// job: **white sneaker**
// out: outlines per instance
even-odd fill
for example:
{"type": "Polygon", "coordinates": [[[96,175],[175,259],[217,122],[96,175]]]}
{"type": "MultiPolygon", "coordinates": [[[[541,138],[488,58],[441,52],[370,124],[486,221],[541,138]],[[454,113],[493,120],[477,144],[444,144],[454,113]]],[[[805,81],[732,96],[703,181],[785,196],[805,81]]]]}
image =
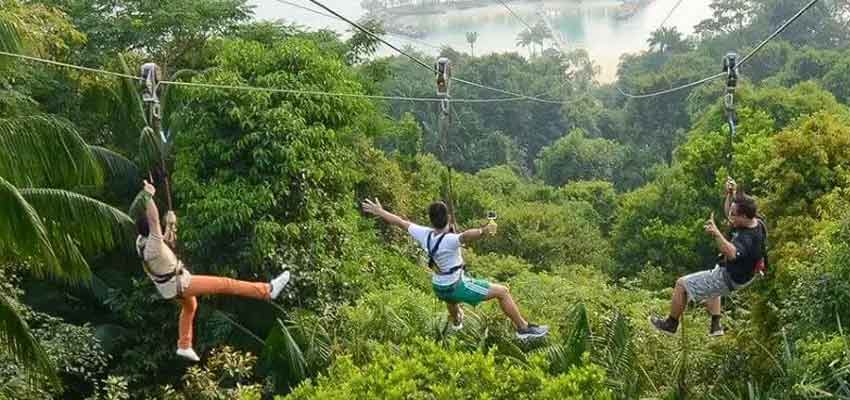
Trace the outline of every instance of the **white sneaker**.
{"type": "Polygon", "coordinates": [[[182,349],[178,348],[176,352],[177,355],[194,362],[198,362],[201,360],[200,359],[193,349],[190,347],[191,348],[182,349]]]}
{"type": "Polygon", "coordinates": [[[272,300],[276,299],[281,293],[289,281],[290,279],[290,271],[286,270],[275,278],[271,280],[270,285],[271,283],[272,288],[270,294],[272,300]]]}
{"type": "Polygon", "coordinates": [[[459,311],[458,316],[458,320],[456,324],[453,321],[450,325],[452,330],[455,331],[460,331],[463,327],[464,313],[462,308],[460,308],[459,311]]]}

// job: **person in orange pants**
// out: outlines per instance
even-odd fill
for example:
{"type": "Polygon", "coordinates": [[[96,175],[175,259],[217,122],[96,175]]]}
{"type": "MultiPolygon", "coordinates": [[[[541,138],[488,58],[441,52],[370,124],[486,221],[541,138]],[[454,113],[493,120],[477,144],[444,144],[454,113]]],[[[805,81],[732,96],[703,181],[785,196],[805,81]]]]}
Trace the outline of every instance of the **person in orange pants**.
{"type": "Polygon", "coordinates": [[[277,298],[290,280],[290,272],[286,270],[269,282],[249,282],[214,276],[191,275],[168,245],[173,246],[176,235],[176,216],[170,210],[166,215],[166,231],[164,235],[160,225],[159,212],[153,198],[156,189],[148,181],[144,181],[145,215],[136,220],[138,235],[136,242],[137,253],[143,258],[145,272],[154,283],[161,296],[166,299],[179,298],[182,304],[179,325],[179,335],[177,355],[196,362],[200,359],[192,347],[194,318],[197,308],[197,296],[212,294],[223,294],[267,300],[272,300],[277,298]]]}

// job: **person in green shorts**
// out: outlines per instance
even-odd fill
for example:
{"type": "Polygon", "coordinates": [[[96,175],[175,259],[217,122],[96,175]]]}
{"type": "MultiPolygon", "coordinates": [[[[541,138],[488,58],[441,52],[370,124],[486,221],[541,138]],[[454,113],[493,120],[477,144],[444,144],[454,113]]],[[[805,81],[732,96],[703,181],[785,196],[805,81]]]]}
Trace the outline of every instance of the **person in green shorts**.
{"type": "Polygon", "coordinates": [[[540,338],[548,334],[548,326],[528,323],[522,316],[507,287],[486,281],[467,277],[464,272],[464,263],[461,253],[461,245],[480,239],[486,234],[495,232],[496,226],[493,222],[480,228],[467,230],[459,234],[452,233],[448,223],[448,208],[444,202],[434,202],[427,208],[432,227],[419,226],[389,212],[383,209],[379,201],[366,199],[362,204],[363,211],[379,217],[387,223],[405,229],[429,255],[429,266],[433,269],[432,288],[437,297],[446,302],[454,330],[462,329],[463,313],[461,302],[474,306],[484,301],[497,299],[503,311],[515,325],[517,337],[521,339],[540,338]]]}

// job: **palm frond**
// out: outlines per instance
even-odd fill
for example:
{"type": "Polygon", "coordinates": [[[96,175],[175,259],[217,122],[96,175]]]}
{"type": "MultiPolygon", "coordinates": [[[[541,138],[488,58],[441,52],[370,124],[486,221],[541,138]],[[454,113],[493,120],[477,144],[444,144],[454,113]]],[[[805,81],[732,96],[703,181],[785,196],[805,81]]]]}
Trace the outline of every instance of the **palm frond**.
{"type": "Polygon", "coordinates": [[[535,351],[536,353],[543,354],[549,362],[549,369],[554,374],[559,374],[567,372],[572,366],[580,364],[584,353],[590,350],[589,346],[591,335],[590,327],[586,308],[584,304],[577,304],[572,311],[570,319],[573,323],[571,328],[566,335],[562,344],[556,344],[544,347],[535,351]]]}
{"type": "Polygon", "coordinates": [[[97,200],[76,193],[54,189],[25,189],[20,192],[37,211],[42,220],[54,222],[61,233],[70,236],[83,255],[90,257],[122,246],[130,251],[134,238],[134,224],[130,217],[113,207],[97,200]]]}
{"type": "Polygon", "coordinates": [[[58,381],[55,367],[29,329],[19,312],[5,295],[0,292],[0,349],[10,354],[15,361],[30,372],[42,375],[54,382],[58,381]]]}
{"type": "Polygon", "coordinates": [[[50,115],[31,116],[0,119],[0,175],[13,184],[19,187],[47,187],[71,189],[81,186],[100,186],[103,181],[103,173],[90,149],[70,122],[50,115]]]}
{"type": "MultiPolygon", "coordinates": [[[[134,80],[123,78],[121,84],[118,94],[122,100],[122,104],[126,110],[126,114],[130,120],[143,123],[141,125],[135,126],[130,128],[136,128],[143,125],[146,120],[146,115],[143,102],[139,90],[138,82],[134,80]]],[[[129,67],[124,56],[119,54],[118,59],[124,74],[132,76],[137,76],[129,67]]]]}
{"type": "Polygon", "coordinates": [[[13,24],[9,21],[4,19],[0,19],[0,51],[15,53],[19,52],[21,47],[21,42],[19,33],[13,24]]]}
{"type": "Polygon", "coordinates": [[[246,327],[232,318],[222,311],[218,309],[213,310],[213,316],[222,320],[226,322],[230,326],[235,328],[256,342],[261,347],[265,346],[265,342],[259,337],[246,327]]]}
{"type": "Polygon", "coordinates": [[[15,90],[7,89],[0,89],[0,115],[8,116],[15,115],[26,115],[36,113],[39,105],[35,100],[28,96],[15,90]]]}
{"type": "Polygon", "coordinates": [[[144,195],[144,191],[140,190],[136,195],[129,208],[127,213],[131,219],[135,220],[145,215],[146,199],[144,195]]]}
{"type": "Polygon", "coordinates": [[[35,209],[30,205],[17,188],[0,176],[0,220],[4,221],[0,226],[0,259],[8,260],[12,259],[25,260],[29,259],[37,261],[33,271],[37,276],[50,275],[61,275],[60,263],[50,244],[48,233],[35,209]]]}
{"type": "MultiPolygon", "coordinates": [[[[168,130],[169,132],[169,142],[171,142],[174,132],[171,122],[172,117],[180,106],[183,99],[180,98],[179,93],[179,86],[165,85],[160,98],[161,104],[163,129],[168,130]]],[[[198,70],[184,69],[177,71],[171,75],[170,81],[178,81],[186,79],[199,74],[198,70]]]]}
{"type": "Polygon", "coordinates": [[[637,397],[641,391],[641,383],[639,369],[630,326],[627,317],[621,313],[615,312],[614,316],[606,325],[604,335],[599,339],[600,343],[597,362],[605,368],[608,373],[609,384],[619,398],[628,399],[637,397]]]}
{"type": "Polygon", "coordinates": [[[306,374],[311,376],[311,372],[323,369],[330,364],[332,356],[332,352],[330,336],[320,319],[306,316],[292,320],[291,332],[296,342],[301,344],[307,369],[306,374]]]}
{"type": "Polygon", "coordinates": [[[137,164],[130,160],[119,153],[103,147],[97,146],[90,146],[92,152],[98,160],[106,174],[109,181],[109,187],[118,192],[126,195],[134,192],[139,187],[143,175],[137,164]]]}
{"type": "Polygon", "coordinates": [[[300,346],[296,343],[285,324],[279,318],[276,325],[265,342],[266,346],[263,351],[262,357],[264,366],[266,370],[271,372],[275,386],[278,391],[285,391],[290,390],[296,386],[307,377],[307,364],[300,346]]]}
{"type": "Polygon", "coordinates": [[[163,148],[161,138],[152,128],[145,126],[142,130],[139,139],[139,144],[138,163],[139,167],[146,171],[154,170],[161,166],[163,161],[163,148]]]}
{"type": "Polygon", "coordinates": [[[65,232],[60,223],[53,221],[44,221],[51,247],[59,260],[61,266],[61,270],[56,277],[59,280],[72,284],[77,284],[81,283],[86,286],[90,285],[91,274],[91,270],[85,258],[78,247],[77,243],[71,235],[65,232]]]}

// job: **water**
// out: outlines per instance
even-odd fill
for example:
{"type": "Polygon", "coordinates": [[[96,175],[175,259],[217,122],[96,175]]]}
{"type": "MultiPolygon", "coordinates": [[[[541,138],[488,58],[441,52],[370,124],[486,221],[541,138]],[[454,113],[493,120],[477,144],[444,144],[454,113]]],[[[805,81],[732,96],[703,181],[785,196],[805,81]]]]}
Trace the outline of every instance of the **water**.
{"type": "MultiPolygon", "coordinates": [[[[599,80],[604,82],[613,81],[621,54],[637,52],[648,49],[647,40],[651,32],[656,30],[678,0],[656,0],[627,20],[616,20],[615,14],[620,2],[615,0],[586,0],[581,4],[557,1],[509,4],[519,16],[532,25],[541,20],[540,11],[545,10],[549,24],[557,31],[566,49],[583,48],[601,69],[599,80]]],[[[479,32],[479,38],[475,45],[475,54],[480,55],[495,52],[515,51],[528,57],[530,49],[516,46],[516,37],[526,27],[500,5],[455,11],[446,14],[402,17],[398,21],[426,33],[418,42],[395,36],[385,38],[398,45],[410,45],[430,54],[436,54],[435,46],[446,45],[469,52],[469,46],[466,40],[466,32],[479,32]]],[[[282,19],[312,28],[328,28],[347,36],[350,27],[344,22],[322,16],[273,0],[252,0],[257,18],[268,20],[282,19]]],[[[665,25],[674,26],[681,32],[691,35],[694,25],[711,16],[710,0],[685,0],[675,11],[665,25]]],[[[355,21],[366,12],[359,6],[360,0],[324,0],[325,4],[355,21]]],[[[318,8],[306,0],[286,0],[312,8],[318,8]]],[[[382,55],[391,55],[391,50],[387,48],[378,51],[382,55]]],[[[546,47],[553,45],[548,41],[546,47]]]]}

